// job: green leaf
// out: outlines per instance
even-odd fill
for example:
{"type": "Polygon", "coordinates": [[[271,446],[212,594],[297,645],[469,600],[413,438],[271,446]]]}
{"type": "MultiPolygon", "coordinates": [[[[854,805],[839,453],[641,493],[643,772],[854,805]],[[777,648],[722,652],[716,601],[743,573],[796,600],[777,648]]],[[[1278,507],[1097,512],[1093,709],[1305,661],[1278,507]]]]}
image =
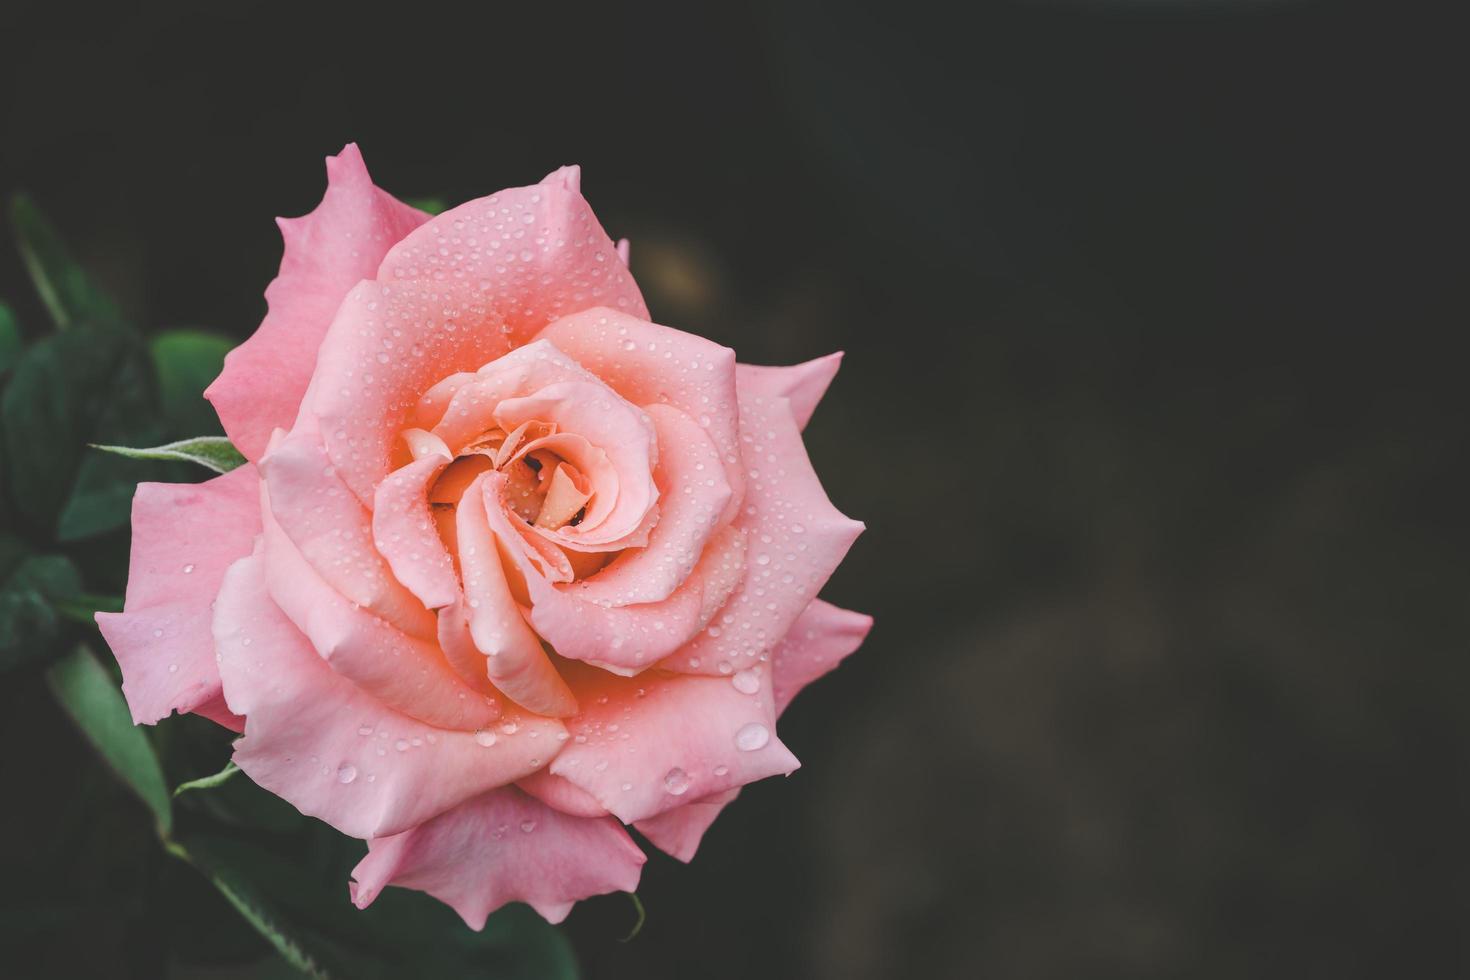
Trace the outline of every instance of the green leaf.
{"type": "Polygon", "coordinates": [[[8,370],[19,357],[23,348],[23,341],[18,324],[12,312],[4,303],[0,301],[0,374],[8,370]]]}
{"type": "Polygon", "coordinates": [[[186,330],[172,330],[158,335],[151,341],[150,350],[159,381],[162,408],[173,433],[208,431],[215,434],[221,431],[218,420],[210,405],[202,397],[203,390],[221,373],[225,356],[235,343],[226,338],[200,331],[186,330]]]}
{"type": "Polygon", "coordinates": [[[199,869],[252,927],[269,942],[286,961],[306,976],[326,980],[349,975],[328,968],[332,951],[313,948],[312,939],[294,926],[269,898],[262,893],[241,864],[221,855],[208,838],[196,836],[185,842],[168,842],[165,846],[169,852],[199,869]]]}
{"type": "Polygon", "coordinates": [[[23,195],[16,195],[11,202],[10,214],[19,252],[36,289],[57,327],[65,328],[77,322],[118,322],[120,318],[112,300],[92,283],[82,269],[71,257],[56,231],[31,200],[23,195]]]}
{"type": "Polygon", "coordinates": [[[180,794],[192,791],[212,788],[220,785],[242,770],[231,760],[223,769],[214,774],[182,783],[174,789],[173,795],[176,799],[180,794]]]}
{"type": "Polygon", "coordinates": [[[443,198],[434,196],[407,199],[406,203],[410,206],[431,215],[438,215],[449,209],[449,205],[443,198]]]}
{"type": "Polygon", "coordinates": [[[362,846],[317,823],[308,841],[309,859],[288,859],[278,849],[231,837],[195,835],[184,839],[183,846],[199,866],[248,897],[253,913],[270,932],[262,932],[285,955],[309,960],[317,976],[344,976],[359,980],[384,980],[406,976],[425,976],[444,979],[491,977],[501,980],[571,980],[577,976],[575,960],[563,935],[524,905],[513,905],[494,914],[482,932],[470,931],[451,909],[423,893],[396,888],[385,891],[367,911],[354,909],[345,886],[350,870],[362,856],[362,846]]]}
{"type": "Polygon", "coordinates": [[[80,575],[70,560],[57,554],[21,558],[0,585],[0,670],[6,670],[44,657],[56,651],[62,632],[57,604],[81,591],[80,575]]]}
{"type": "Polygon", "coordinates": [[[0,432],[5,442],[6,482],[13,511],[34,535],[49,539],[76,480],[86,441],[115,441],[97,437],[121,427],[135,400],[148,390],[120,399],[113,398],[116,385],[137,383],[135,342],[123,331],[79,324],[64,332],[45,337],[27,347],[13,368],[0,399],[0,432]]]}
{"type": "Polygon", "coordinates": [[[55,663],[47,671],[47,681],[60,704],[110,766],[153,812],[161,834],[166,836],[173,829],[170,797],[159,761],[142,729],[134,725],[124,698],[106,669],[85,646],[78,646],[73,652],[55,663]]]}
{"type": "Polygon", "coordinates": [[[61,617],[90,626],[95,623],[95,614],[99,612],[117,613],[122,611],[124,603],[122,598],[114,596],[104,596],[85,593],[79,593],[74,596],[53,600],[52,605],[61,617]]]}
{"type": "Polygon", "coordinates": [[[133,459],[154,460],[171,460],[197,463],[220,474],[227,473],[245,462],[243,455],[224,436],[207,436],[183,440],[151,448],[135,448],[120,446],[93,444],[93,448],[133,459]]]}

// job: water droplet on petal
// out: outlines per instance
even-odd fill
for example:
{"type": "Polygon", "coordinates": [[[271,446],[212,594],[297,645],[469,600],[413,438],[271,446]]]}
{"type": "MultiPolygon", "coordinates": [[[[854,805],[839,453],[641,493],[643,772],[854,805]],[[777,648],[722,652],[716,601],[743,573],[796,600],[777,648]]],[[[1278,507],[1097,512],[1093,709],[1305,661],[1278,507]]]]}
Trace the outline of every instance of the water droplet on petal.
{"type": "Polygon", "coordinates": [[[741,694],[753,695],[759,692],[760,686],[759,674],[754,669],[744,669],[735,673],[732,678],[732,684],[741,694]]]}
{"type": "Polygon", "coordinates": [[[745,725],[738,730],[735,736],[735,743],[738,749],[745,751],[753,751],[761,749],[768,743],[770,736],[769,730],[762,724],[753,722],[745,725]]]}
{"type": "Polygon", "coordinates": [[[352,782],[357,778],[358,772],[355,766],[350,763],[344,763],[337,769],[337,778],[340,783],[344,784],[348,784],[352,782]]]}
{"type": "Polygon", "coordinates": [[[683,769],[675,767],[666,774],[663,781],[666,792],[672,795],[678,796],[684,794],[690,787],[692,780],[683,769]]]}

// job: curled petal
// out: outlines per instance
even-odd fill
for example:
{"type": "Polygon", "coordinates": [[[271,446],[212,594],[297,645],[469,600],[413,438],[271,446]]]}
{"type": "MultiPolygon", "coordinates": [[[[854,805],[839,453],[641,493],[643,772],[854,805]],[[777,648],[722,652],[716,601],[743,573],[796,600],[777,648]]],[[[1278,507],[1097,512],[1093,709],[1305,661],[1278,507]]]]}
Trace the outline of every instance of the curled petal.
{"type": "Polygon", "coordinates": [[[543,649],[539,639],[524,619],[508,585],[502,563],[501,551],[487,521],[484,496],[474,483],[457,509],[457,536],[470,632],[476,647],[485,655],[486,669],[492,683],[508,697],[530,710],[557,718],[574,713],[577,702],[543,649]]]}
{"type": "Polygon", "coordinates": [[[647,547],[625,552],[591,579],[580,581],[565,590],[584,600],[618,606],[659,602],[669,597],[689,577],[709,541],[732,494],[715,446],[702,429],[680,411],[661,405],[652,405],[646,410],[654,422],[660,447],[660,465],[655,479],[663,502],[660,518],[650,534],[647,547]]]}
{"type": "Polygon", "coordinates": [[[593,796],[566,780],[543,769],[517,782],[517,786],[527,793],[561,812],[577,817],[596,817],[607,816],[608,812],[593,796]]]}
{"type": "Polygon", "coordinates": [[[576,901],[598,894],[636,889],[646,856],[612,818],[581,818],[562,813],[510,786],[480,795],[408,832],[370,842],[368,855],[354,868],[351,896],[358,908],[365,908],[389,885],[423,890],[453,907],[472,929],[482,929],[490,913],[513,900],[526,902],[551,923],[562,922],[576,901]]]}
{"type": "Polygon", "coordinates": [[[548,340],[635,405],[647,406],[662,403],[677,409],[706,429],[726,468],[726,479],[733,491],[724,516],[727,521],[735,515],[745,484],[738,448],[738,406],[735,351],[697,336],[653,323],[614,309],[598,308],[565,317],[546,326],[538,336],[548,340]]]}
{"type": "Polygon", "coordinates": [[[123,672],[123,690],[136,724],[153,724],[173,711],[204,713],[221,692],[210,629],[212,603],[228,565],[250,552],[261,525],[257,470],[249,464],[200,484],[139,483],[132,505],[131,566],[123,613],[98,613],[96,619],[123,672]]]}
{"type": "Polygon", "coordinates": [[[278,608],[292,621],[331,668],[389,707],[431,726],[471,731],[499,718],[500,708],[483,676],[477,684],[465,682],[451,667],[436,643],[412,637],[364,609],[355,606],[325,584],[270,515],[268,495],[261,551],[268,592],[278,608]]]}
{"type": "Polygon", "coordinates": [[[578,786],[625,823],[641,820],[688,802],[769,776],[793,772],[800,764],[774,734],[774,710],[769,690],[747,695],[727,678],[648,674],[625,679],[577,663],[564,666],[582,709],[566,725],[574,737],[550,765],[550,771],[578,786]]]}
{"type": "Polygon", "coordinates": [[[440,536],[429,498],[429,489],[448,461],[446,454],[431,453],[393,472],[377,488],[372,516],[372,528],[376,548],[388,563],[395,578],[429,609],[438,609],[455,602],[459,591],[453,561],[440,536]]]}
{"type": "Polygon", "coordinates": [[[799,428],[804,429],[837,372],[843,356],[841,351],[793,366],[761,366],[738,364],[736,370],[742,387],[749,392],[771,398],[786,398],[799,428]]]}
{"type": "Polygon", "coordinates": [[[313,372],[318,348],[345,294],[361,280],[371,278],[389,248],[429,218],[426,214],[403,204],[373,184],[356,145],[350,143],[335,157],[327,157],[328,188],[319,206],[305,217],[278,220],[285,246],[279,274],[266,290],[269,312],[254,335],[227,356],[223,371],[204,393],[215,408],[232,443],[250,460],[259,460],[274,428],[288,428],[295,418],[313,372]]]}
{"type": "Polygon", "coordinates": [[[426,640],[435,636],[434,618],[412,593],[399,583],[374,545],[371,512],[350,493],[323,450],[320,436],[306,418],[288,435],[274,444],[260,464],[276,521],[323,581],[351,601],[368,609],[410,635],[426,640]]]}
{"type": "MultiPolygon", "coordinates": [[[[819,599],[812,602],[801,614],[786,637],[775,648],[772,660],[772,684],[777,717],[804,687],[833,669],[860,645],[872,625],[872,617],[833,606],[819,599]]],[[[692,859],[704,834],[725,806],[736,798],[739,790],[730,790],[709,796],[638,822],[636,828],[656,846],[677,859],[687,862],[692,859]]],[[[741,683],[748,687],[752,681],[742,679],[741,683]]],[[[761,678],[756,677],[754,683],[758,686],[761,678]]]]}
{"type": "Polygon", "coordinates": [[[749,476],[746,496],[736,526],[746,530],[750,544],[742,583],[705,630],[660,666],[670,670],[706,674],[752,666],[790,631],[791,625],[824,585],[864,526],[840,513],[829,500],[810,464],[787,399],[753,393],[741,380],[741,451],[749,476]]]}
{"type": "Polygon", "coordinates": [[[366,839],[400,833],[484,791],[510,783],[540,769],[558,751],[565,728],[560,722],[508,709],[498,723],[482,732],[448,731],[427,725],[390,709],[324,663],[307,640],[272,602],[265,587],[263,563],[258,555],[239,560],[226,573],[215,608],[213,631],[228,709],[246,717],[245,736],[235,743],[234,761],[258,784],[347,834],[366,839]]]}

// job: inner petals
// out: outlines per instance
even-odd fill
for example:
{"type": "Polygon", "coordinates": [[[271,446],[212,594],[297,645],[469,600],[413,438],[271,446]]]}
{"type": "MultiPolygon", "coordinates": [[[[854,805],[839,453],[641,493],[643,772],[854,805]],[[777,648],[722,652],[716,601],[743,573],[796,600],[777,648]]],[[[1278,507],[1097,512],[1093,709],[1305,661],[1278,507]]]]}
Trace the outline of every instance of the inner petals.
{"type": "Polygon", "coordinates": [[[552,530],[558,529],[569,523],[575,524],[592,494],[591,483],[571,464],[559,463],[552,473],[542,506],[534,522],[535,526],[552,530]]]}

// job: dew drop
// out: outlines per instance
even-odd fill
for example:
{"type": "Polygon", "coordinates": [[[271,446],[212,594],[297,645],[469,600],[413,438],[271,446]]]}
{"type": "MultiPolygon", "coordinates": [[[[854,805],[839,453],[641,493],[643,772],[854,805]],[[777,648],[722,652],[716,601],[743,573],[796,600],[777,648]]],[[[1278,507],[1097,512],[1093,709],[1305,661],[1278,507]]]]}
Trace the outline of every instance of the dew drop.
{"type": "Polygon", "coordinates": [[[663,781],[664,787],[669,794],[677,796],[683,795],[690,787],[692,780],[683,769],[674,767],[666,774],[663,781]]]}
{"type": "Polygon", "coordinates": [[[743,694],[752,695],[758,693],[760,686],[759,674],[754,670],[748,668],[736,672],[731,679],[736,690],[743,694]]]}
{"type": "Polygon", "coordinates": [[[494,732],[486,730],[480,730],[475,733],[475,741],[480,745],[486,747],[493,746],[496,742],[496,736],[494,732]]]}
{"type": "Polygon", "coordinates": [[[735,735],[735,745],[742,751],[753,751],[761,749],[768,743],[770,736],[769,731],[763,724],[752,722],[740,728],[735,735]]]}
{"type": "Polygon", "coordinates": [[[355,766],[350,763],[344,763],[337,769],[337,780],[343,784],[348,784],[352,782],[357,778],[358,772],[355,766]]]}

